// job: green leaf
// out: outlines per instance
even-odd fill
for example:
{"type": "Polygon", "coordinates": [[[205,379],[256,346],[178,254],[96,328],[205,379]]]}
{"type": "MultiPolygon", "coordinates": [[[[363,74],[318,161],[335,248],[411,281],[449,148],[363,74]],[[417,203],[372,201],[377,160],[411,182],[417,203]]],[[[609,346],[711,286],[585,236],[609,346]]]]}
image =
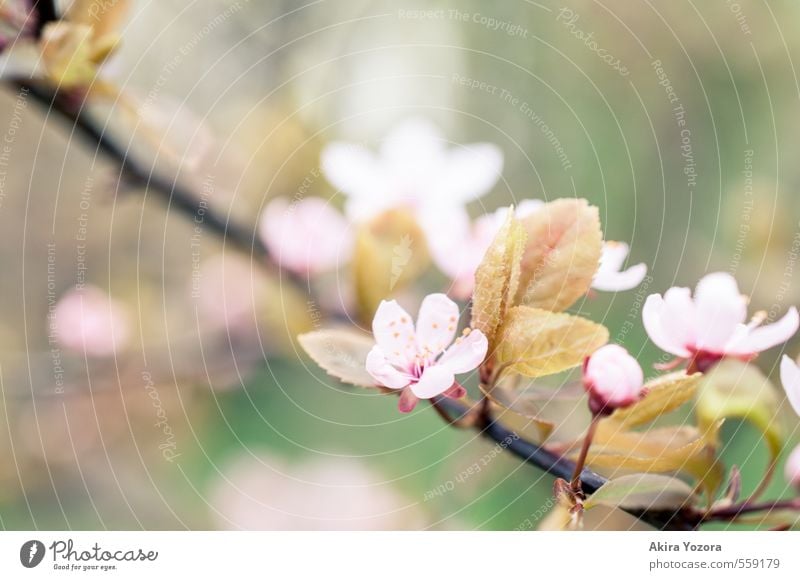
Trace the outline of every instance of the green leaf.
{"type": "Polygon", "coordinates": [[[376,387],[375,381],[366,370],[366,356],[374,345],[374,341],[371,336],[349,329],[326,329],[303,334],[298,337],[299,343],[316,363],[330,375],[345,383],[365,387],[376,387]]]}
{"type": "Polygon", "coordinates": [[[602,248],[602,235],[598,209],[583,199],[559,199],[547,204],[521,221],[527,233],[527,241],[522,257],[520,277],[516,303],[554,311],[563,311],[588,292],[599,264],[602,248]]]}
{"type": "Polygon", "coordinates": [[[699,384],[696,412],[701,425],[709,425],[724,418],[739,418],[751,423],[761,431],[764,436],[773,462],[777,458],[783,446],[783,436],[778,419],[779,400],[775,388],[769,380],[756,366],[734,359],[725,359],[712,368],[699,384]]]}
{"type": "Polygon", "coordinates": [[[609,481],[585,501],[584,508],[589,509],[598,505],[603,505],[627,509],[635,509],[674,510],[690,503],[694,495],[692,488],[683,481],[673,477],[654,474],[635,474],[625,476],[609,481]]]}
{"type": "Polygon", "coordinates": [[[509,211],[505,222],[497,234],[476,271],[473,297],[471,326],[480,330],[487,336],[492,350],[496,332],[506,315],[516,294],[520,272],[520,262],[525,243],[526,234],[519,220],[515,219],[513,206],[509,211]]]}
{"type": "Polygon", "coordinates": [[[501,365],[507,365],[510,370],[529,377],[537,377],[556,373],[576,366],[582,363],[584,359],[608,341],[608,332],[605,327],[580,317],[523,306],[519,306],[510,310],[499,332],[497,344],[497,362],[501,365]]]}

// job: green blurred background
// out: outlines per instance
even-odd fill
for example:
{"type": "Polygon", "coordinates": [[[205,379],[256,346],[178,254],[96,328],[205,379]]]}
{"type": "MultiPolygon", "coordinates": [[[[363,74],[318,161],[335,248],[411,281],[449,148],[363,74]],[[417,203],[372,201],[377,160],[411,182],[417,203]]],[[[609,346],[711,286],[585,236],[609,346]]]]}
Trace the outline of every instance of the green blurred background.
{"type": "MultiPolygon", "coordinates": [[[[792,270],[800,242],[797,147],[800,89],[795,63],[800,47],[800,7],[796,2],[579,0],[566,2],[390,2],[386,1],[238,2],[135,1],[120,53],[105,69],[126,91],[191,110],[203,125],[170,138],[179,155],[197,152],[199,162],[179,167],[167,154],[150,151],[145,136],[132,132],[119,108],[99,106],[91,112],[110,125],[143,161],[206,192],[210,206],[255,231],[256,216],[269,198],[299,191],[342,202],[319,172],[319,149],[336,138],[376,145],[394,123],[412,115],[433,119],[453,143],[491,141],[506,155],[502,179],[490,194],[469,208],[474,216],[525,198],[585,197],[600,208],[607,238],[631,244],[631,263],[646,262],[651,274],[637,291],[599,295],[580,306],[649,367],[660,355],[641,329],[640,309],[645,295],[676,285],[692,286],[705,271],[733,272],[756,308],[776,316],[800,301],[792,270]]],[[[394,400],[336,385],[302,358],[289,338],[307,317],[305,296],[278,276],[270,278],[207,231],[192,245],[192,224],[156,196],[119,182],[117,168],[34,103],[6,87],[0,96],[0,132],[20,118],[0,197],[1,279],[0,526],[7,529],[260,529],[534,529],[548,509],[552,480],[469,433],[447,428],[428,407],[407,416],[397,414],[394,400]],[[52,358],[47,339],[48,247],[56,249],[55,295],[73,286],[81,199],[89,199],[87,278],[127,305],[136,321],[137,341],[119,361],[66,360],[67,393],[55,394],[52,358]],[[188,296],[197,251],[205,265],[223,256],[253,273],[221,290],[213,274],[201,282],[212,303],[252,299],[251,292],[229,295],[232,286],[266,285],[252,307],[255,325],[230,331],[188,296]],[[165,461],[153,390],[174,434],[175,460],[165,461]],[[462,473],[489,456],[489,464],[466,478],[462,473]]],[[[767,458],[751,428],[732,423],[725,427],[724,463],[743,465],[746,490],[756,484],[767,458]]],[[[315,291],[323,302],[348,292],[348,277],[322,279],[315,291]]],[[[633,522],[602,514],[600,525],[627,529],[633,522]]],[[[760,358],[765,371],[773,371],[779,348],[760,358]]],[[[786,423],[790,441],[797,440],[797,419],[786,423]]],[[[782,478],[775,479],[771,493],[786,493],[782,478]]],[[[432,289],[442,282],[434,272],[426,282],[432,289]]]]}

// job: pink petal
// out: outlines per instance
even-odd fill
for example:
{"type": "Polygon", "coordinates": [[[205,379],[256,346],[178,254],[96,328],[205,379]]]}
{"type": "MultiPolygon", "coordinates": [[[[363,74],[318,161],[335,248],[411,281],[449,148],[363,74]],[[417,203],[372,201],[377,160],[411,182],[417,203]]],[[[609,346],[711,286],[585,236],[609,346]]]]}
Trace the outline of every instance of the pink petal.
{"type": "Polygon", "coordinates": [[[283,268],[302,274],[321,272],[339,267],[349,261],[352,244],[352,239],[348,223],[337,210],[320,198],[310,197],[291,204],[284,198],[278,198],[270,202],[265,209],[259,222],[259,234],[264,243],[283,268]]]}
{"type": "MultiPolygon", "coordinates": [[[[691,354],[687,348],[685,340],[688,332],[676,330],[674,324],[669,324],[668,319],[677,308],[670,308],[663,297],[657,294],[649,295],[642,310],[643,324],[652,342],[665,351],[683,358],[688,358],[691,354]]],[[[667,294],[674,290],[678,290],[686,293],[688,299],[688,289],[671,288],[667,294]]]]}
{"type": "Polygon", "coordinates": [[[387,359],[392,363],[401,368],[410,368],[417,353],[414,325],[410,316],[394,299],[390,301],[382,301],[377,310],[372,323],[372,329],[377,345],[381,347],[387,359]]]}
{"type": "Polygon", "coordinates": [[[416,406],[420,399],[412,392],[411,388],[407,388],[402,391],[398,404],[398,410],[403,413],[408,413],[412,411],[416,406]]]}
{"type": "Polygon", "coordinates": [[[736,336],[725,346],[725,352],[729,354],[736,354],[747,355],[760,352],[787,341],[796,333],[800,324],[800,317],[796,308],[792,307],[781,319],[774,323],[756,327],[746,332],[737,332],[736,336]]]}
{"type": "Polygon", "coordinates": [[[376,381],[379,385],[393,389],[398,389],[406,387],[411,381],[412,377],[400,371],[390,364],[381,348],[376,345],[369,351],[366,361],[366,370],[376,381]]]}
{"type": "Polygon", "coordinates": [[[611,344],[601,348],[591,355],[585,366],[584,375],[593,394],[606,404],[617,405],[629,403],[637,398],[641,391],[644,379],[641,366],[622,346],[611,344]]]}
{"type": "Polygon", "coordinates": [[[531,215],[540,209],[545,205],[542,200],[534,199],[526,199],[521,201],[517,204],[515,214],[518,219],[522,219],[531,215]]]}
{"type": "Polygon", "coordinates": [[[465,388],[457,382],[454,382],[452,386],[448,390],[444,392],[444,396],[454,399],[458,399],[466,396],[467,392],[465,388]]]}
{"type": "Polygon", "coordinates": [[[785,469],[785,474],[787,482],[796,487],[800,487],[800,444],[791,452],[786,462],[785,469]]]}
{"type": "Polygon", "coordinates": [[[780,371],[782,384],[786,393],[788,399],[795,412],[800,416],[800,367],[789,356],[784,355],[781,361],[780,371]]]}
{"type": "Polygon", "coordinates": [[[503,155],[499,148],[492,144],[486,143],[478,143],[458,147],[448,152],[446,163],[436,182],[436,188],[447,201],[454,203],[467,203],[483,196],[498,182],[503,165],[503,155]]]}
{"type": "Polygon", "coordinates": [[[454,344],[447,349],[437,362],[438,366],[446,366],[455,374],[465,373],[473,370],[479,366],[485,358],[488,350],[488,341],[485,335],[479,330],[472,330],[469,334],[458,338],[454,344]]]}
{"type": "Polygon", "coordinates": [[[427,350],[435,356],[441,353],[454,340],[459,317],[459,306],[443,294],[430,294],[422,301],[416,325],[416,335],[418,348],[420,352],[427,350]]]}
{"type": "Polygon", "coordinates": [[[417,383],[411,383],[410,388],[416,396],[422,399],[428,399],[441,394],[448,390],[452,386],[455,379],[453,371],[448,366],[437,365],[426,367],[417,383]]]}
{"type": "Polygon", "coordinates": [[[738,326],[745,321],[747,314],[747,300],[739,291],[736,281],[729,273],[712,273],[702,278],[698,284],[694,295],[696,329],[695,342],[695,349],[718,353],[724,352],[725,346],[733,336],[738,326]]]}

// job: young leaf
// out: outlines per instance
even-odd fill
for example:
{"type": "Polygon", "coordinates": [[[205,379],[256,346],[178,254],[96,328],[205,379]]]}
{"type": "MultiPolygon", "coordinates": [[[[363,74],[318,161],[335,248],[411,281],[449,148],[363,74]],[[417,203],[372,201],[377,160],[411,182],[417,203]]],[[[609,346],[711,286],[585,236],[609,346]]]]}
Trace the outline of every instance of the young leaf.
{"type": "Polygon", "coordinates": [[[361,316],[364,321],[370,321],[381,300],[385,299],[418,277],[428,264],[429,257],[423,232],[409,213],[401,210],[392,210],[379,216],[369,223],[362,226],[357,232],[353,260],[353,270],[357,300],[361,316]]]}
{"type": "Polygon", "coordinates": [[[638,403],[626,408],[619,409],[607,420],[615,422],[622,428],[627,429],[645,424],[659,417],[676,409],[693,398],[702,375],[698,373],[687,375],[682,371],[664,375],[648,381],[645,385],[646,394],[638,403]]]}
{"type": "Polygon", "coordinates": [[[634,474],[617,478],[608,482],[584,502],[584,509],[590,509],[598,505],[631,509],[675,510],[690,503],[694,494],[692,488],[680,479],[663,475],[649,474],[634,474]]]}
{"type": "Polygon", "coordinates": [[[783,445],[783,438],[778,419],[779,402],[774,386],[756,366],[734,359],[724,359],[707,373],[699,385],[696,412],[701,425],[709,425],[721,419],[734,417],[749,421],[764,434],[772,460],[776,459],[783,445]]]}
{"type": "Polygon", "coordinates": [[[374,345],[374,341],[370,336],[348,329],[326,329],[303,334],[298,337],[299,342],[312,359],[330,375],[345,383],[365,387],[376,387],[375,381],[366,370],[366,358],[369,351],[374,345]]]}
{"type": "Polygon", "coordinates": [[[522,220],[522,224],[527,232],[527,242],[522,258],[520,279],[516,302],[551,311],[562,311],[571,305],[588,291],[599,264],[602,248],[602,237],[598,209],[582,199],[560,199],[551,202],[522,220]]]}
{"type": "Polygon", "coordinates": [[[510,310],[499,332],[496,353],[498,363],[509,365],[510,370],[529,377],[537,377],[556,373],[581,364],[585,358],[608,341],[608,332],[605,327],[580,317],[523,306],[518,306],[510,310]]]}
{"type": "Polygon", "coordinates": [[[497,329],[502,322],[516,295],[520,271],[520,262],[525,243],[526,235],[521,223],[516,219],[512,208],[508,213],[506,220],[486,252],[475,274],[475,288],[473,297],[471,326],[482,331],[489,338],[490,350],[494,345],[493,341],[497,329]]]}

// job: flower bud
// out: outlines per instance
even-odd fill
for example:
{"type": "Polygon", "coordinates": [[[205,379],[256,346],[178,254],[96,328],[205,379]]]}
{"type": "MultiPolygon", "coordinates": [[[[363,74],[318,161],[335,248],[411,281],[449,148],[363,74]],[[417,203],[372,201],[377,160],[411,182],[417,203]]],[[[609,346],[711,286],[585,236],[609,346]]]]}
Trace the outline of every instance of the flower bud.
{"type": "Polygon", "coordinates": [[[589,402],[590,408],[594,414],[609,414],[615,409],[625,407],[637,401],[640,397],[643,386],[643,371],[638,363],[623,347],[616,345],[606,345],[593,353],[584,363],[583,378],[584,387],[589,394],[589,402]]]}

